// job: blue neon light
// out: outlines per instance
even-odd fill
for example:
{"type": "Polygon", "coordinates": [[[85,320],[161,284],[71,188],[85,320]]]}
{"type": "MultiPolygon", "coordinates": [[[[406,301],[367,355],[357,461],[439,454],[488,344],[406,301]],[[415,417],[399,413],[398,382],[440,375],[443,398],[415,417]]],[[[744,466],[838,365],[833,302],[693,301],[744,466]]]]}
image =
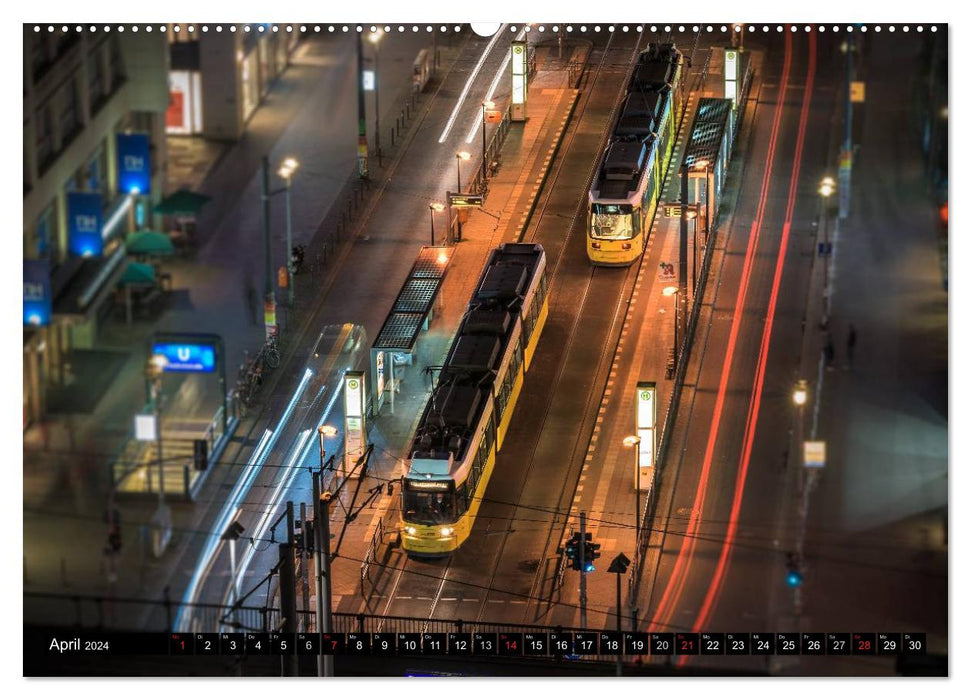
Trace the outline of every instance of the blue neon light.
{"type": "Polygon", "coordinates": [[[45,326],[50,323],[51,311],[51,294],[49,268],[49,262],[45,260],[23,260],[23,325],[28,326],[45,326]]]}
{"type": "Polygon", "coordinates": [[[215,372],[216,358],[215,347],[211,345],[184,343],[155,343],[153,347],[152,354],[164,356],[168,362],[165,368],[165,372],[215,372]]]}
{"type": "Polygon", "coordinates": [[[119,192],[123,194],[148,195],[151,190],[151,174],[149,144],[149,138],[147,134],[117,134],[118,181],[119,192]]]}
{"type": "Polygon", "coordinates": [[[101,256],[103,249],[102,231],[103,227],[102,206],[102,199],[100,193],[71,192],[67,194],[69,251],[72,255],[84,257],[101,256]]]}

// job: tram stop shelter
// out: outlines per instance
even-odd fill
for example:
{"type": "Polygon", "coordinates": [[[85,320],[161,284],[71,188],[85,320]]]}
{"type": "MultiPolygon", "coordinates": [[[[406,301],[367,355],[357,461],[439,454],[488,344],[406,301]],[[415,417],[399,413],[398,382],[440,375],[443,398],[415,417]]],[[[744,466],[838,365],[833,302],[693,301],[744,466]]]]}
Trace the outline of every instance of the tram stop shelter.
{"type": "Polygon", "coordinates": [[[682,165],[682,176],[687,178],[688,205],[697,206],[698,222],[702,222],[706,238],[717,216],[719,203],[730,163],[735,129],[735,115],[730,98],[700,98],[685,150],[682,165]]]}
{"type": "Polygon", "coordinates": [[[390,402],[390,410],[394,411],[394,394],[398,384],[395,374],[395,367],[411,365],[421,331],[427,330],[449,265],[451,249],[440,246],[423,246],[386,319],[371,348],[370,359],[371,415],[378,415],[386,399],[390,402]]]}

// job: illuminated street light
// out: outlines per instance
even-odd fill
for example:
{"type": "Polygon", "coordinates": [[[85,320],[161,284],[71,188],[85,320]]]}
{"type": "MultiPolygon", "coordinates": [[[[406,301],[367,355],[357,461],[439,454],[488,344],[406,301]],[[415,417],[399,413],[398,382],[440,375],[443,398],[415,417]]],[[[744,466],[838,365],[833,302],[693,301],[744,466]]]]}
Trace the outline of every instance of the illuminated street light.
{"type": "Polygon", "coordinates": [[[666,297],[674,297],[674,332],[673,349],[674,367],[677,368],[678,358],[678,288],[675,286],[667,286],[662,289],[662,295],[666,297]]]}
{"type": "Polygon", "coordinates": [[[634,562],[635,570],[639,560],[641,533],[641,505],[640,494],[641,490],[640,477],[640,461],[639,446],[642,439],[636,435],[631,435],[623,438],[623,444],[625,448],[634,448],[633,453],[634,457],[635,477],[635,541],[634,562]]]}
{"type": "Polygon", "coordinates": [[[435,242],[434,216],[435,212],[440,212],[444,210],[444,205],[439,202],[433,202],[429,204],[431,231],[431,245],[434,246],[435,242]]]}
{"type": "Polygon", "coordinates": [[[285,183],[286,219],[286,233],[287,267],[288,306],[293,307],[295,291],[293,281],[295,270],[293,259],[293,251],[290,192],[291,178],[299,167],[299,163],[295,157],[286,157],[277,172],[280,177],[284,179],[285,183]]]}
{"type": "Polygon", "coordinates": [[[326,452],[324,446],[324,438],[331,438],[337,435],[337,429],[330,425],[323,425],[318,428],[319,442],[319,450],[320,468],[323,469],[324,465],[326,452]]]}
{"type": "Polygon", "coordinates": [[[482,105],[482,181],[485,182],[487,177],[486,162],[486,151],[487,147],[486,142],[486,111],[495,109],[495,103],[490,100],[486,100],[481,103],[482,105]]]}
{"type": "Polygon", "coordinates": [[[461,177],[460,166],[462,161],[467,161],[471,159],[471,154],[467,151],[461,151],[456,153],[457,165],[457,192],[460,193],[462,192],[461,183],[461,177]]]}
{"type": "Polygon", "coordinates": [[[821,182],[818,190],[819,194],[825,198],[827,198],[832,195],[835,190],[835,186],[836,184],[833,178],[826,176],[821,182]]]}
{"type": "Polygon", "coordinates": [[[801,379],[797,383],[793,392],[792,396],[794,404],[801,407],[806,404],[808,396],[808,386],[806,380],[801,379]]]}

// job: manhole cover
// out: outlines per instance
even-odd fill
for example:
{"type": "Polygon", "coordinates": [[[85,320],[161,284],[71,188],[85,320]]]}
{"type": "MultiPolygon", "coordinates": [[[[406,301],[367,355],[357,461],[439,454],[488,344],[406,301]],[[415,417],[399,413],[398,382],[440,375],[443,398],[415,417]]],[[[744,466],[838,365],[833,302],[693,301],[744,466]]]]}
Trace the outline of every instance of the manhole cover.
{"type": "Polygon", "coordinates": [[[695,509],[688,507],[682,507],[677,509],[676,514],[680,517],[688,517],[699,514],[695,509]]]}
{"type": "Polygon", "coordinates": [[[518,568],[522,571],[526,573],[532,573],[536,572],[539,566],[540,562],[538,559],[533,559],[531,560],[524,560],[519,563],[518,568]]]}

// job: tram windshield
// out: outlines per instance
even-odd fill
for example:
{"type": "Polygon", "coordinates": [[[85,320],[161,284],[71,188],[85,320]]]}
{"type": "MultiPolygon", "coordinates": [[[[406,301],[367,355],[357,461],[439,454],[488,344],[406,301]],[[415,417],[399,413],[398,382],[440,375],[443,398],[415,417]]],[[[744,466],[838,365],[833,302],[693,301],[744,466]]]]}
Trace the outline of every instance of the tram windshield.
{"type": "Polygon", "coordinates": [[[600,239],[623,240],[633,239],[635,233],[632,206],[628,204],[592,204],[591,237],[600,239]]]}
{"type": "Polygon", "coordinates": [[[415,491],[405,488],[402,492],[404,515],[405,522],[413,522],[419,524],[432,525],[455,522],[455,498],[453,493],[415,491]]]}

